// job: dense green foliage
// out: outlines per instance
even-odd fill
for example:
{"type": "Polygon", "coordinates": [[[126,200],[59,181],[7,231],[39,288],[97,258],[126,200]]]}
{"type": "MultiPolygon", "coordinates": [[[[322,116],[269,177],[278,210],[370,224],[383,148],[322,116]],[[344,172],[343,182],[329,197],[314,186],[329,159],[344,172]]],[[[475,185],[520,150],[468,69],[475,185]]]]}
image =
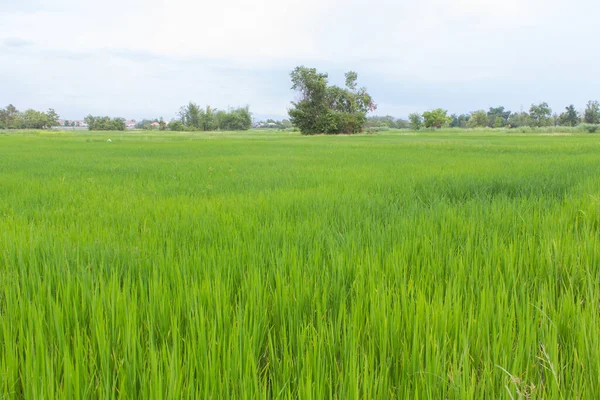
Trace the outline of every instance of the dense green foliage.
{"type": "Polygon", "coordinates": [[[388,115],[389,116],[372,116],[368,117],[364,126],[366,129],[373,128],[405,129],[410,128],[410,124],[408,120],[393,117],[388,115]]]}
{"type": "Polygon", "coordinates": [[[172,120],[168,125],[169,130],[174,131],[184,131],[186,130],[186,126],[179,120],[172,120]]]}
{"type": "Polygon", "coordinates": [[[299,95],[299,100],[292,103],[292,107],[289,111],[290,120],[304,135],[317,134],[352,134],[361,132],[367,120],[367,113],[375,110],[376,106],[366,89],[357,87],[357,74],[352,71],[345,74],[345,88],[328,85],[328,75],[324,73],[319,73],[316,69],[299,66],[291,73],[292,87],[299,95]]]}
{"type": "Polygon", "coordinates": [[[99,133],[0,135],[0,395],[4,398],[311,398],[494,399],[498,398],[589,399],[600,398],[600,279],[600,162],[600,135],[550,136],[454,131],[307,139],[284,133],[125,133],[116,137],[99,133]]]}
{"type": "Polygon", "coordinates": [[[468,119],[467,126],[470,128],[486,127],[488,124],[488,120],[487,113],[483,110],[480,110],[473,112],[470,114],[470,118],[468,119]]]}
{"type": "Polygon", "coordinates": [[[11,104],[5,108],[0,110],[0,129],[47,129],[59,125],[59,115],[52,109],[50,109],[46,112],[42,112],[31,109],[21,112],[14,106],[11,104]]]}
{"type": "Polygon", "coordinates": [[[559,115],[559,125],[564,126],[576,126],[581,123],[581,119],[576,110],[574,105],[570,105],[565,108],[565,112],[559,115]]]}
{"type": "Polygon", "coordinates": [[[546,102],[544,102],[537,105],[533,104],[530,108],[529,113],[529,125],[535,127],[547,126],[551,125],[551,120],[552,110],[546,102]]]}
{"type": "Polygon", "coordinates": [[[410,128],[414,130],[418,130],[422,128],[423,124],[423,118],[421,114],[417,113],[410,113],[408,117],[409,119],[410,128]]]}
{"type": "MultiPolygon", "coordinates": [[[[546,102],[531,105],[529,111],[512,112],[507,110],[502,106],[490,107],[489,111],[481,110],[474,111],[469,114],[453,114],[449,117],[448,126],[454,128],[523,128],[549,128],[557,126],[575,127],[583,122],[587,124],[581,127],[584,131],[594,132],[599,128],[595,127],[600,124],[600,103],[596,101],[589,101],[584,112],[579,113],[572,104],[567,106],[562,114],[552,114],[552,110],[546,102]]],[[[410,127],[416,130],[422,127],[431,128],[439,128],[445,126],[445,120],[440,112],[445,110],[439,109],[420,114],[414,113],[409,115],[410,127]],[[423,123],[424,119],[431,121],[423,123]]]]}
{"type": "Polygon", "coordinates": [[[584,112],[584,116],[583,119],[585,123],[590,124],[600,124],[600,103],[597,101],[589,101],[584,112]]]}
{"type": "Polygon", "coordinates": [[[182,107],[179,112],[181,125],[175,123],[171,128],[171,124],[168,125],[172,130],[207,131],[223,130],[234,131],[249,130],[252,126],[252,117],[248,107],[243,107],[226,111],[216,109],[209,106],[202,108],[191,101],[188,105],[182,107]]]}
{"type": "Polygon", "coordinates": [[[449,125],[452,119],[447,115],[447,111],[440,108],[434,110],[423,112],[423,124],[425,128],[436,128],[438,129],[449,125]]]}
{"type": "Polygon", "coordinates": [[[107,116],[102,117],[100,116],[96,116],[88,115],[84,120],[88,127],[89,130],[104,131],[123,131],[126,129],[125,120],[122,118],[111,118],[107,116]]]}
{"type": "Polygon", "coordinates": [[[451,116],[451,120],[449,126],[452,128],[467,128],[472,115],[468,114],[452,114],[451,116]]]}

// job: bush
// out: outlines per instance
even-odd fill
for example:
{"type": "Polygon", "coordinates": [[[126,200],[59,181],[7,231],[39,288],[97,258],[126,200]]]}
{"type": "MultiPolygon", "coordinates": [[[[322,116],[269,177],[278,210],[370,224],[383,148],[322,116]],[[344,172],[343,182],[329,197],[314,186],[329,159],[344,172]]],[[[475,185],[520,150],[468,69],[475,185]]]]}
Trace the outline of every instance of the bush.
{"type": "Polygon", "coordinates": [[[107,116],[103,117],[99,117],[88,115],[85,119],[85,121],[88,125],[88,130],[107,131],[123,131],[126,129],[125,120],[122,118],[111,118],[107,116]]]}
{"type": "Polygon", "coordinates": [[[391,129],[390,127],[384,126],[379,126],[374,128],[375,132],[383,132],[390,131],[391,129]]]}
{"type": "Polygon", "coordinates": [[[584,123],[585,124],[581,124],[578,126],[579,130],[584,131],[588,133],[595,133],[600,129],[600,125],[596,124],[592,124],[584,123]]]}
{"type": "Polygon", "coordinates": [[[168,129],[172,131],[183,131],[185,130],[185,126],[184,125],[181,121],[177,120],[173,120],[175,121],[171,121],[168,125],[168,129]]]}

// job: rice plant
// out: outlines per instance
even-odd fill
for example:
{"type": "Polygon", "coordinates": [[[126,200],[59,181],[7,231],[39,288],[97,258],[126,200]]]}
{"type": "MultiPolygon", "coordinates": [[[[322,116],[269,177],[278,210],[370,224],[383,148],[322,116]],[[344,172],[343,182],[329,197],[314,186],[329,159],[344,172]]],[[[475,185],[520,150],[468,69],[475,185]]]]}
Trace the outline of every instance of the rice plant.
{"type": "Polygon", "coordinates": [[[467,131],[412,134],[389,132],[366,136],[302,137],[296,133],[36,133],[0,135],[0,396],[4,398],[429,398],[433,399],[496,398],[600,398],[600,136],[585,134],[562,136],[467,131]]]}

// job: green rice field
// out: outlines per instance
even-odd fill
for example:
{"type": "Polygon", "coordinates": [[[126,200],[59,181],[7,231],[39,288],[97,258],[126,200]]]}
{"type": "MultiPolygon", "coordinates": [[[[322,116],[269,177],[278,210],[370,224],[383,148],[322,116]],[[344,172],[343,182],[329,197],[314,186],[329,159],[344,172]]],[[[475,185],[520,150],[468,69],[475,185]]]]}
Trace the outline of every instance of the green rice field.
{"type": "Polygon", "coordinates": [[[600,399],[600,134],[553,135],[476,132],[383,133],[375,135],[303,137],[296,133],[251,132],[243,133],[87,133],[28,132],[0,134],[0,399],[110,398],[169,399],[191,398],[228,399],[600,399]]]}

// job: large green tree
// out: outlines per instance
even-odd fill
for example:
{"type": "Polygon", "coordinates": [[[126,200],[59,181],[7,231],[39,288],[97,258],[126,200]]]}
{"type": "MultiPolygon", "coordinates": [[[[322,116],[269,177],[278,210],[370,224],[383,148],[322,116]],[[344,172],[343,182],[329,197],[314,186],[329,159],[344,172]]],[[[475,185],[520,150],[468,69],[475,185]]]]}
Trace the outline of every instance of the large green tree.
{"type": "Polygon", "coordinates": [[[247,130],[251,128],[252,124],[252,119],[251,114],[248,107],[243,107],[235,109],[231,109],[226,112],[224,111],[219,111],[217,119],[219,128],[221,130],[228,130],[232,131],[247,130]]]}
{"type": "Polygon", "coordinates": [[[88,115],[84,120],[88,125],[88,130],[111,131],[124,131],[126,128],[125,120],[122,118],[111,118],[107,116],[102,117],[100,116],[96,116],[88,115]]]}
{"type": "Polygon", "coordinates": [[[47,126],[45,127],[49,128],[60,125],[59,120],[59,116],[52,107],[45,113],[46,115],[46,122],[47,126]]]}
{"type": "Polygon", "coordinates": [[[19,128],[19,112],[14,105],[10,104],[4,109],[0,109],[0,129],[14,129],[19,128]]]}
{"type": "Polygon", "coordinates": [[[471,114],[470,119],[468,125],[471,128],[484,127],[488,125],[488,117],[487,113],[483,110],[472,111],[471,114]]]}
{"type": "Polygon", "coordinates": [[[449,126],[452,128],[465,128],[467,127],[471,117],[469,114],[453,114],[449,117],[451,117],[451,121],[449,126]]]}
{"type": "Polygon", "coordinates": [[[200,107],[196,104],[192,102],[189,102],[188,105],[181,107],[180,112],[179,112],[182,123],[186,126],[190,128],[196,129],[200,129],[202,124],[202,111],[200,107]]]}
{"type": "Polygon", "coordinates": [[[50,109],[46,112],[41,112],[36,110],[30,109],[20,113],[12,104],[3,109],[0,109],[0,129],[46,129],[60,125],[58,121],[59,117],[57,113],[52,109],[50,109]]]}
{"type": "Polygon", "coordinates": [[[600,103],[597,101],[589,101],[586,106],[584,113],[584,122],[590,124],[600,124],[600,103]]]}
{"type": "Polygon", "coordinates": [[[538,105],[534,104],[530,107],[529,114],[529,125],[536,127],[542,127],[551,125],[552,111],[547,102],[543,102],[538,105]]]}
{"type": "Polygon", "coordinates": [[[515,128],[528,125],[529,123],[529,114],[526,112],[522,111],[520,112],[514,112],[509,116],[508,123],[508,127],[511,128],[515,128]]]}
{"type": "Polygon", "coordinates": [[[422,128],[423,124],[423,118],[421,114],[417,113],[412,113],[408,115],[408,116],[411,129],[416,130],[418,130],[422,128]]]}
{"type": "Polygon", "coordinates": [[[581,118],[576,110],[574,105],[570,105],[565,108],[565,112],[560,115],[558,119],[560,125],[565,126],[576,126],[581,122],[581,118]]]}
{"type": "Polygon", "coordinates": [[[423,115],[424,126],[427,128],[441,128],[446,126],[450,124],[451,118],[447,114],[447,110],[439,108],[434,110],[424,112],[423,115]]]}
{"type": "Polygon", "coordinates": [[[188,105],[181,107],[179,113],[181,125],[177,124],[173,125],[177,130],[183,129],[207,131],[224,130],[247,130],[251,128],[252,124],[252,117],[248,107],[242,107],[225,111],[219,110],[208,105],[204,108],[200,108],[197,104],[189,101],[188,105]]]}
{"type": "Polygon", "coordinates": [[[358,88],[357,81],[357,74],[352,71],[345,74],[345,88],[328,85],[328,74],[320,73],[314,68],[300,66],[291,71],[292,89],[297,92],[299,97],[298,101],[292,103],[292,107],[289,111],[290,121],[304,134],[316,134],[323,133],[327,134],[354,133],[361,132],[365,124],[367,113],[376,109],[375,103],[365,88],[358,88]]]}
{"type": "Polygon", "coordinates": [[[508,120],[512,112],[506,110],[502,105],[497,107],[490,107],[487,113],[488,121],[488,126],[496,128],[504,126],[508,124],[508,120]]]}

